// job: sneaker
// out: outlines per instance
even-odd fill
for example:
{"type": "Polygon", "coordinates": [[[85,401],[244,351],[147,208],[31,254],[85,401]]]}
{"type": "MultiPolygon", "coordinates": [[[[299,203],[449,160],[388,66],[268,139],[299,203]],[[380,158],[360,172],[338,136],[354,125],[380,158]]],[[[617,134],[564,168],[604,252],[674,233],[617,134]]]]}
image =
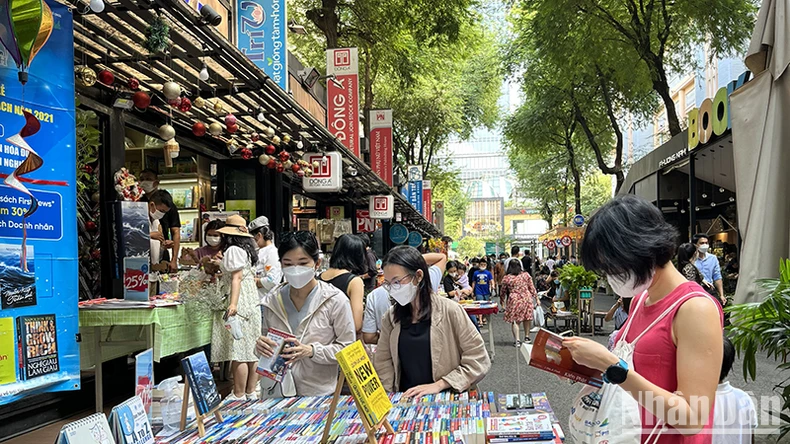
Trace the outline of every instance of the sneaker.
{"type": "Polygon", "coordinates": [[[250,401],[253,400],[257,400],[259,399],[259,395],[257,391],[253,391],[252,393],[246,393],[246,400],[250,401]]]}
{"type": "Polygon", "coordinates": [[[225,401],[240,401],[248,399],[245,397],[247,396],[236,397],[233,391],[232,391],[226,396],[225,401]]]}
{"type": "Polygon", "coordinates": [[[515,341],[513,345],[515,346],[513,347],[519,348],[521,345],[521,341],[515,341]]]}
{"type": "Polygon", "coordinates": [[[530,331],[531,333],[535,333],[539,331],[540,329],[540,327],[533,327],[530,331]]]}
{"type": "Polygon", "coordinates": [[[531,344],[532,342],[530,338],[528,337],[527,336],[523,342],[527,344],[531,344]]]}

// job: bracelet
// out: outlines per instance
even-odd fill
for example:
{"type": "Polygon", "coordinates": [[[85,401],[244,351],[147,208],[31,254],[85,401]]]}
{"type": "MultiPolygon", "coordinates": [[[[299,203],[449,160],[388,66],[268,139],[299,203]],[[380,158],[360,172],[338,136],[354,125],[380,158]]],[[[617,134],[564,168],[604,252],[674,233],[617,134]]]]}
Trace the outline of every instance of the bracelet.
{"type": "Polygon", "coordinates": [[[311,346],[311,355],[309,357],[311,360],[314,356],[315,350],[314,347],[314,345],[313,344],[309,345],[311,346]]]}

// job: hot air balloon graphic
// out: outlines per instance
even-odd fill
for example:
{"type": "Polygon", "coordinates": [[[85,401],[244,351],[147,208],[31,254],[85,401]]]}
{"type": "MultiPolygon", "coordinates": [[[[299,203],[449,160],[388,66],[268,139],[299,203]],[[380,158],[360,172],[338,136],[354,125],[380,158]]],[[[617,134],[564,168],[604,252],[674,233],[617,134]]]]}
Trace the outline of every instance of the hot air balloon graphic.
{"type": "Polygon", "coordinates": [[[24,85],[28,79],[28,70],[32,61],[50,37],[53,29],[53,17],[51,9],[43,0],[0,0],[0,40],[14,60],[19,70],[18,75],[19,81],[24,85]]]}

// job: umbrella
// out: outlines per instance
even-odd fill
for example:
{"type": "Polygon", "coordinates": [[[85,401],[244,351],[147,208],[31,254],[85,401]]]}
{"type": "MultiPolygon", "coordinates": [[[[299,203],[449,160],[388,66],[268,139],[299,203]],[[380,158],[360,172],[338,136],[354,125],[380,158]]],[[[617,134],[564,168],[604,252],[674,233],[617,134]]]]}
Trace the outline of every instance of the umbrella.
{"type": "Polygon", "coordinates": [[[755,284],[757,278],[778,277],[779,259],[790,256],[790,200],[786,197],[790,186],[790,125],[785,124],[790,115],[790,79],[787,70],[790,60],[790,6],[785,0],[763,0],[745,62],[748,68],[755,74],[755,78],[731,95],[732,124],[739,228],[742,240],[739,280],[735,296],[735,303],[757,302],[761,299],[755,284]]]}

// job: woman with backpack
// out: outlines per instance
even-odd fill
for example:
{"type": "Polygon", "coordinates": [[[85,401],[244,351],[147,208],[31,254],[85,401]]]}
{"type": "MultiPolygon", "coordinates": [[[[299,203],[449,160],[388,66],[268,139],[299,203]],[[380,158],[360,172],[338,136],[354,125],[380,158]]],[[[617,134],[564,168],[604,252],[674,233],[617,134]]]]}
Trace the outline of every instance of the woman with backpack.
{"type": "Polygon", "coordinates": [[[625,298],[633,298],[628,319],[616,339],[613,353],[593,340],[577,337],[565,339],[562,344],[568,348],[576,362],[602,372],[605,385],[593,396],[603,401],[594,408],[583,411],[584,398],[590,399],[591,393],[580,393],[570,420],[571,436],[578,440],[588,433],[609,433],[609,442],[647,442],[663,444],[710,444],[714,402],[721,366],[723,349],[722,342],[723,315],[720,305],[695,282],[689,282],[673,265],[678,235],[676,229],[666,222],[660,209],[640,197],[625,195],[609,201],[590,219],[581,248],[582,262],[586,268],[606,276],[615,293],[625,298]],[[617,425],[596,426],[596,420],[617,419],[617,425]],[[632,433],[636,440],[615,439],[632,433]]]}

